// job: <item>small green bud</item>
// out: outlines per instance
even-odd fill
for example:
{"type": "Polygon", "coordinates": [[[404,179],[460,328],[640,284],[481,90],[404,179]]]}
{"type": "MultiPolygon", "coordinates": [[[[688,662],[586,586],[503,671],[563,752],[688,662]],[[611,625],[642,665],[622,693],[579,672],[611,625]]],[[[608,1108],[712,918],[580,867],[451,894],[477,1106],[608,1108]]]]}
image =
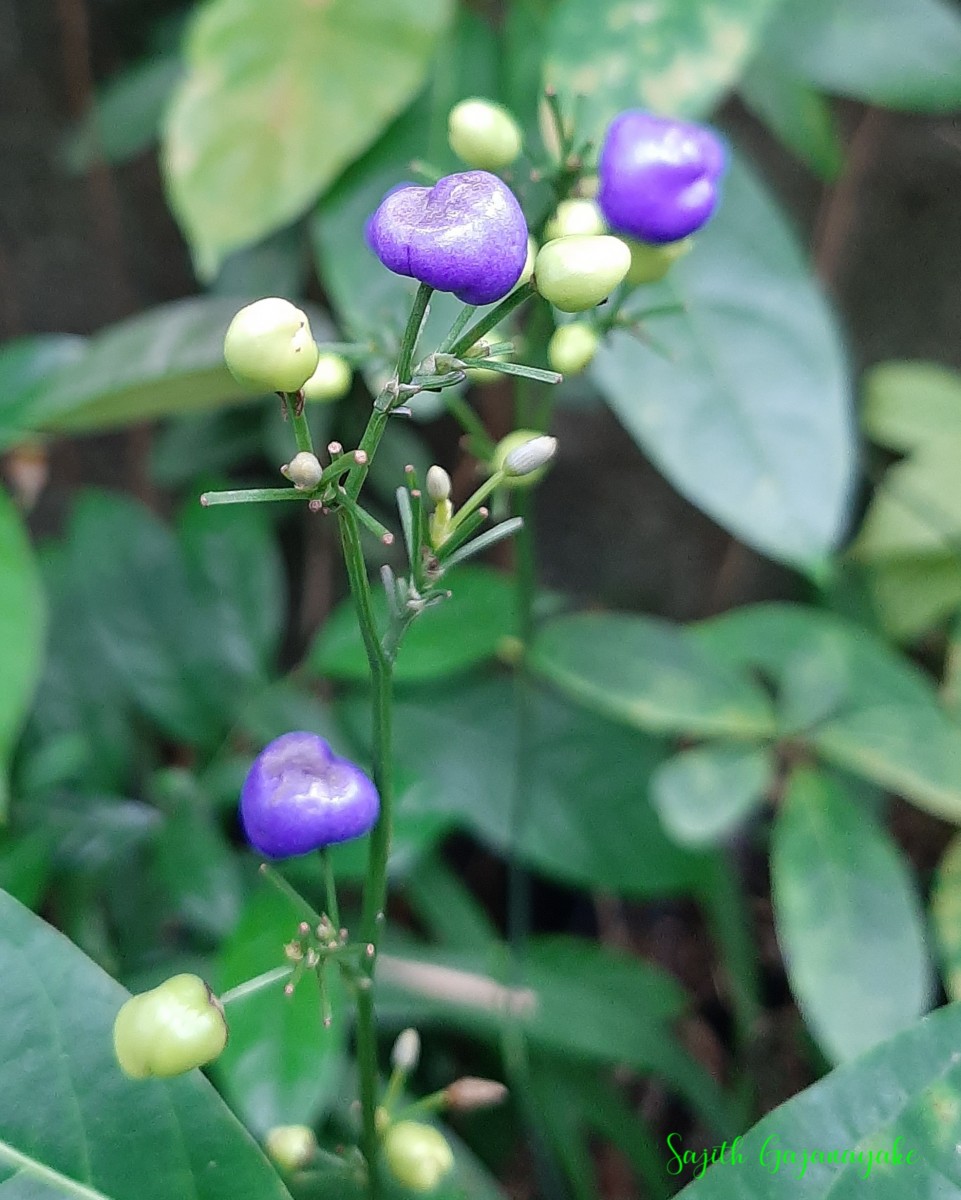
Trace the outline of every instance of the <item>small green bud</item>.
{"type": "Polygon", "coordinates": [[[353,374],[350,366],[342,356],[329,352],[320,352],[315,370],[303,386],[304,397],[309,401],[322,402],[332,402],[343,398],[350,390],[353,374]]]}
{"type": "Polygon", "coordinates": [[[460,102],[451,110],[448,120],[448,137],[451,148],[466,164],[477,169],[496,171],[509,165],[519,156],[522,148],[522,132],[510,112],[504,107],[482,99],[474,98],[460,102]]]}
{"type": "Polygon", "coordinates": [[[239,311],[230,323],[225,337],[224,356],[228,369],[239,383],[253,390],[297,393],[311,376],[318,363],[319,351],[313,339],[306,314],[284,299],[266,298],[247,306],[239,311]]]}
{"type": "Polygon", "coordinates": [[[220,1055],[227,1043],[228,1031],[222,1007],[203,980],[192,974],[181,974],[171,978],[152,990],[132,997],[121,1007],[115,1021],[113,1033],[115,1055],[122,1070],[131,1078],[172,1077],[208,1063],[220,1055]]]}
{"type": "Polygon", "coordinates": [[[596,202],[589,198],[574,198],[561,201],[545,229],[545,242],[568,236],[596,236],[606,234],[607,228],[602,212],[596,202]]]}
{"type": "Polygon", "coordinates": [[[563,312],[580,312],[592,308],[606,298],[625,277],[630,266],[631,258],[629,249],[619,238],[605,236],[574,236],[557,239],[544,245],[539,252],[535,264],[535,283],[539,293],[563,312]]]}
{"type": "MultiPolygon", "coordinates": [[[[416,1029],[408,1028],[400,1033],[396,1040],[392,1049],[391,1060],[394,1069],[408,1073],[415,1070],[418,1064],[420,1055],[420,1038],[416,1029]]],[[[430,477],[428,473],[428,482],[430,477]]]]}
{"type": "Polygon", "coordinates": [[[443,1135],[434,1127],[417,1122],[405,1120],[392,1125],[387,1131],[383,1143],[384,1157],[390,1172],[396,1181],[413,1191],[423,1193],[432,1191],[454,1167],[453,1152],[443,1135]]]}
{"type": "Polygon", "coordinates": [[[631,265],[626,276],[626,281],[633,286],[657,282],[664,278],[675,261],[687,254],[693,247],[694,241],[693,237],[687,237],[676,242],[661,244],[650,244],[631,239],[624,239],[631,253],[631,265]]]}
{"type": "Polygon", "coordinates": [[[575,322],[560,327],[553,333],[548,346],[548,359],[551,367],[565,375],[574,375],[583,371],[593,359],[599,346],[599,338],[592,327],[582,322],[575,322]]]}
{"type": "Polygon", "coordinates": [[[444,1098],[448,1109],[452,1111],[472,1111],[496,1106],[504,1102],[508,1095],[508,1088],[502,1083],[484,1078],[466,1076],[454,1081],[444,1091],[444,1098]]]}
{"type": "Polygon", "coordinates": [[[555,438],[528,430],[518,430],[508,435],[498,443],[493,454],[491,464],[493,470],[504,472],[503,486],[510,488],[526,488],[534,485],[543,478],[556,452],[557,442],[555,438]]]}
{"type": "Polygon", "coordinates": [[[301,451],[287,464],[280,471],[293,483],[298,490],[308,490],[317,486],[323,474],[323,468],[315,455],[307,451],[301,451]]]}
{"type": "Polygon", "coordinates": [[[284,1173],[291,1173],[301,1170],[310,1164],[317,1152],[317,1141],[313,1130],[304,1125],[276,1126],[269,1131],[265,1140],[265,1148],[268,1156],[284,1173]]]}

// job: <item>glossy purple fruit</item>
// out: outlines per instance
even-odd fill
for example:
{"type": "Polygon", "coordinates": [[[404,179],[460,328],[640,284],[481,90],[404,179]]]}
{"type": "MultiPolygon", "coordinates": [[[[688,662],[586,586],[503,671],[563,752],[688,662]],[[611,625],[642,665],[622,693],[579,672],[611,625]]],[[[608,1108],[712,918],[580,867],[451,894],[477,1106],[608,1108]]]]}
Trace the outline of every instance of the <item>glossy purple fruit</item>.
{"type": "Polygon", "coordinates": [[[366,834],[376,822],[379,812],[379,796],[369,777],[351,761],[337,756],[325,740],[310,732],[291,732],[275,739],[255,758],[242,788],[240,806],[241,819],[249,842],[263,854],[274,859],[299,855],[366,834]]]}
{"type": "Polygon", "coordinates": [[[510,189],[497,176],[478,170],[445,176],[432,188],[410,186],[396,189],[387,195],[366,225],[367,242],[382,263],[395,273],[410,277],[441,291],[451,292],[466,304],[490,304],[506,296],[520,279],[527,258],[528,232],[523,212],[510,189]]]}
{"type": "Polygon", "coordinates": [[[636,110],[626,110],[613,119],[607,131],[599,159],[599,187],[597,202],[612,229],[649,243],[675,242],[699,230],[713,214],[719,201],[719,182],[726,165],[726,153],[721,138],[705,127],[636,110]]]}

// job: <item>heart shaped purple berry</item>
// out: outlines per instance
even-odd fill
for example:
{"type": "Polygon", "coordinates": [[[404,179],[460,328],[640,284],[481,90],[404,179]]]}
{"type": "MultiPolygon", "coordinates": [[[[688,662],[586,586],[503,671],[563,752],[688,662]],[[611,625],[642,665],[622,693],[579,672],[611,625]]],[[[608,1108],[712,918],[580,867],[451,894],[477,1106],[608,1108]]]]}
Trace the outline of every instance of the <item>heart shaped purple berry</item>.
{"type": "Polygon", "coordinates": [[[529,235],[523,213],[511,190],[496,176],[479,170],[449,175],[430,188],[411,186],[397,188],[387,195],[366,225],[367,242],[380,261],[394,273],[413,278],[440,291],[451,292],[464,303],[482,306],[503,298],[518,282],[526,261],[529,235]]]}
{"type": "Polygon", "coordinates": [[[290,732],[270,742],[254,760],[243,785],[240,804],[241,818],[248,841],[259,851],[270,858],[284,858],[303,854],[361,836],[371,829],[379,816],[379,796],[372,782],[362,770],[349,760],[337,756],[323,738],[308,732],[290,732]]]}
{"type": "Polygon", "coordinates": [[[636,110],[628,110],[615,117],[608,128],[598,161],[599,183],[597,202],[612,230],[654,244],[678,241],[700,229],[712,215],[719,201],[719,182],[726,165],[725,147],[717,135],[705,127],[636,110]]]}

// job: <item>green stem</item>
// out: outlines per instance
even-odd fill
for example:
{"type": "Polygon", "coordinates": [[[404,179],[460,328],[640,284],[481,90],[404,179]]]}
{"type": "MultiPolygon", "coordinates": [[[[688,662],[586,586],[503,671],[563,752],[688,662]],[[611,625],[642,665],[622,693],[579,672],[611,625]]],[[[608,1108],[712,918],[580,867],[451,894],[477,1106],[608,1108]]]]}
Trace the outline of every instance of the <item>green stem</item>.
{"type": "Polygon", "coordinates": [[[323,868],[325,888],[327,915],[335,930],[339,932],[340,928],[340,917],[332,859],[328,848],[324,847],[320,852],[323,868]]]}
{"type": "Polygon", "coordinates": [[[261,502],[290,501],[304,501],[310,498],[307,492],[298,490],[291,486],[280,488],[256,488],[206,492],[201,495],[200,504],[205,507],[228,504],[237,504],[261,502]]]}
{"type": "Polygon", "coordinates": [[[449,534],[453,533],[480,505],[504,480],[504,471],[495,471],[471,496],[453,517],[448,528],[449,534]]]}
{"type": "Polygon", "coordinates": [[[363,1127],[362,1147],[368,1167],[370,1197],[374,1200],[380,1195],[376,1117],[378,1082],[377,1048],[373,988],[377,949],[387,892],[387,869],[392,829],[391,722],[392,680],[392,660],[385,652],[378,637],[371,590],[362,551],[356,518],[348,508],[340,508],[339,513],[342,543],[350,588],[354,601],[371,675],[373,714],[373,777],[380,799],[380,817],[370,836],[368,866],[364,885],[360,936],[369,948],[362,961],[362,976],[357,997],[357,1045],[363,1127]]]}
{"type": "Polygon", "coordinates": [[[321,921],[321,916],[305,898],[275,869],[266,863],[262,863],[259,869],[262,875],[282,894],[287,898],[295,909],[299,910],[302,918],[315,928],[321,921]]]}
{"type": "Polygon", "coordinates": [[[246,997],[289,977],[293,971],[293,966],[282,966],[271,970],[235,986],[222,994],[219,998],[220,1003],[224,1006],[246,997]]]}
{"type": "Polygon", "coordinates": [[[476,306],[465,304],[438,348],[437,353],[448,352],[466,326],[476,310],[476,306]]]}
{"type": "Polygon", "coordinates": [[[292,426],[298,451],[313,453],[312,439],[302,401],[298,409],[297,394],[284,394],[284,401],[292,426]]]}
{"type": "Polygon", "coordinates": [[[418,287],[402,340],[397,367],[397,381],[401,384],[410,382],[412,371],[413,357],[418,337],[422,326],[433,289],[428,285],[421,283],[418,287]]]}
{"type": "Polygon", "coordinates": [[[462,358],[477,341],[519,305],[535,294],[533,283],[529,281],[520,285],[456,340],[448,352],[455,358],[462,358]]]}

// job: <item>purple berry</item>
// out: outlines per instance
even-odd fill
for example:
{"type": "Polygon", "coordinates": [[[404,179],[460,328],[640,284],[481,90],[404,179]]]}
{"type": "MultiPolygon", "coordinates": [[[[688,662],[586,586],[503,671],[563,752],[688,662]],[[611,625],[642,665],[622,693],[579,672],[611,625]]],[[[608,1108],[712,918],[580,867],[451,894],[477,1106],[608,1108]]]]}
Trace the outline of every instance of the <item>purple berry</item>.
{"type": "Polygon", "coordinates": [[[719,201],[718,185],[726,164],[725,147],[717,135],[705,127],[636,110],[628,110],[615,117],[608,128],[599,159],[599,187],[597,201],[612,230],[651,243],[670,243],[684,238],[701,228],[712,215],[719,201]]]}
{"type": "Polygon", "coordinates": [[[502,181],[488,172],[477,170],[447,176],[431,188],[408,186],[389,192],[366,225],[366,237],[371,249],[390,271],[415,279],[440,291],[451,292],[466,304],[490,304],[506,296],[520,279],[527,258],[528,232],[525,218],[514,195],[502,181]]]}
{"type": "Polygon", "coordinates": [[[351,761],[337,756],[323,738],[308,732],[290,732],[269,743],[253,762],[242,788],[240,806],[241,819],[249,842],[260,852],[274,859],[299,855],[361,836],[370,830],[379,816],[379,796],[369,777],[351,761]]]}

